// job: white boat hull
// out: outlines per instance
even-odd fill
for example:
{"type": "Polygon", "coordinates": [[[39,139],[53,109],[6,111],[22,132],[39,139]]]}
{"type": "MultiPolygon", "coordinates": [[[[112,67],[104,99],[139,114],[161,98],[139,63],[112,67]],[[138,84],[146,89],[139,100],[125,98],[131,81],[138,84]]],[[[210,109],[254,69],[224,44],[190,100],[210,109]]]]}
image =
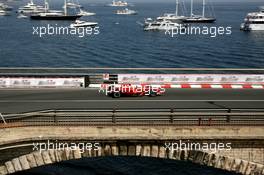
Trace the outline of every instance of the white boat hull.
{"type": "Polygon", "coordinates": [[[173,26],[145,26],[144,30],[146,31],[150,31],[152,30],[155,31],[153,30],[160,31],[174,30],[179,29],[177,30],[187,28],[183,25],[177,25],[173,26]]]}
{"type": "Polygon", "coordinates": [[[250,24],[249,27],[249,29],[255,31],[259,31],[263,30],[264,32],[264,24],[250,24]]]}
{"type": "Polygon", "coordinates": [[[241,28],[242,30],[253,31],[264,31],[264,24],[242,24],[241,28]]]}
{"type": "Polygon", "coordinates": [[[83,24],[72,24],[71,23],[70,28],[74,28],[85,27],[94,27],[98,25],[98,23],[92,22],[87,22],[83,24]]]}

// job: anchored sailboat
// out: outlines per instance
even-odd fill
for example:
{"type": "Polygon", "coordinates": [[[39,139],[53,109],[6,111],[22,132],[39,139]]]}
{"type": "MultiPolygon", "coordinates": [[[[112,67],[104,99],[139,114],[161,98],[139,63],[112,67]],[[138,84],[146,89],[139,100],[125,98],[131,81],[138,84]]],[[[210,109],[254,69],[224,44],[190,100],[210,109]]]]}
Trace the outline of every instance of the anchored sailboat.
{"type": "Polygon", "coordinates": [[[45,0],[45,10],[46,8],[45,12],[36,14],[37,15],[31,15],[31,19],[38,20],[75,20],[83,16],[78,14],[76,15],[68,15],[67,12],[67,0],[65,0],[64,5],[64,14],[63,12],[55,11],[48,11],[49,7],[48,3],[45,0]]]}
{"type": "Polygon", "coordinates": [[[200,15],[194,15],[193,12],[193,0],[191,0],[191,10],[190,17],[185,20],[184,22],[189,23],[212,23],[216,21],[216,18],[212,17],[205,17],[205,10],[206,4],[205,0],[203,0],[203,6],[202,13],[201,17],[200,15]]]}

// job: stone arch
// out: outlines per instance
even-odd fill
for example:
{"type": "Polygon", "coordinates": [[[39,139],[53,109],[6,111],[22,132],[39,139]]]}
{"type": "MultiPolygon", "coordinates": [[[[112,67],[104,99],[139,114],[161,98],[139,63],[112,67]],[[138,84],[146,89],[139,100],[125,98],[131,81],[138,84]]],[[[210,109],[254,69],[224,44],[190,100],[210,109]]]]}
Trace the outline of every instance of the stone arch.
{"type": "Polygon", "coordinates": [[[119,144],[115,143],[107,143],[102,145],[101,149],[95,150],[86,150],[83,152],[78,149],[70,150],[72,149],[56,150],[46,150],[41,152],[37,151],[18,157],[4,163],[4,165],[0,166],[0,175],[4,175],[13,173],[41,166],[74,159],[78,159],[86,157],[111,156],[139,156],[159,158],[175,159],[176,160],[188,161],[202,165],[210,166],[224,170],[237,172],[246,175],[264,175],[264,167],[263,165],[247,161],[230,157],[224,156],[218,154],[199,151],[189,151],[185,150],[177,151],[170,151],[163,146],[155,143],[151,144],[130,144],[128,145],[124,143],[119,144]]]}

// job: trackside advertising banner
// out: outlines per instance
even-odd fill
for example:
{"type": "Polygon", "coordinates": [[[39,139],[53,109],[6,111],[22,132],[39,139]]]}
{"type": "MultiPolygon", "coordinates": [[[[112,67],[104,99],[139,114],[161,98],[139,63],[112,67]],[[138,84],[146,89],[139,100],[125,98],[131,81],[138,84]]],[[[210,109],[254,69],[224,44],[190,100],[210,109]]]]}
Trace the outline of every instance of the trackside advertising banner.
{"type": "Polygon", "coordinates": [[[260,74],[243,74],[239,75],[231,74],[119,74],[118,77],[118,82],[121,83],[128,83],[141,84],[145,83],[156,84],[206,84],[226,84],[230,83],[235,84],[264,84],[264,75],[260,74]]]}
{"type": "Polygon", "coordinates": [[[0,87],[42,87],[80,87],[84,85],[84,78],[25,78],[27,77],[19,78],[8,78],[0,77],[0,87]]]}

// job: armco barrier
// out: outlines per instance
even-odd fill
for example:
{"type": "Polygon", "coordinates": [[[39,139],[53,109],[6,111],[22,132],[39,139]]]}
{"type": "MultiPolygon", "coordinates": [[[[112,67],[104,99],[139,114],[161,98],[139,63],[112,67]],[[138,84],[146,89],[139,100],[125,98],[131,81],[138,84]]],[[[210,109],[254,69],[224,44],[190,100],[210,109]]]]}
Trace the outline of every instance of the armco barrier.
{"type": "Polygon", "coordinates": [[[83,87],[84,85],[84,77],[75,77],[63,78],[55,77],[57,78],[51,77],[40,77],[36,78],[32,77],[0,77],[0,87],[5,88],[21,88],[40,87],[83,87]]]}
{"type": "Polygon", "coordinates": [[[43,87],[94,87],[98,88],[107,86],[107,84],[126,84],[145,85],[143,84],[152,85],[157,85],[161,86],[165,88],[221,88],[244,89],[264,89],[264,74],[94,74],[92,75],[85,75],[77,77],[72,77],[70,76],[66,77],[54,76],[56,77],[38,76],[22,76],[0,77],[0,88],[20,88],[43,87]]]}
{"type": "Polygon", "coordinates": [[[264,84],[264,74],[119,74],[118,77],[118,82],[121,83],[142,84],[146,83],[149,84],[203,84],[264,84]]]}

